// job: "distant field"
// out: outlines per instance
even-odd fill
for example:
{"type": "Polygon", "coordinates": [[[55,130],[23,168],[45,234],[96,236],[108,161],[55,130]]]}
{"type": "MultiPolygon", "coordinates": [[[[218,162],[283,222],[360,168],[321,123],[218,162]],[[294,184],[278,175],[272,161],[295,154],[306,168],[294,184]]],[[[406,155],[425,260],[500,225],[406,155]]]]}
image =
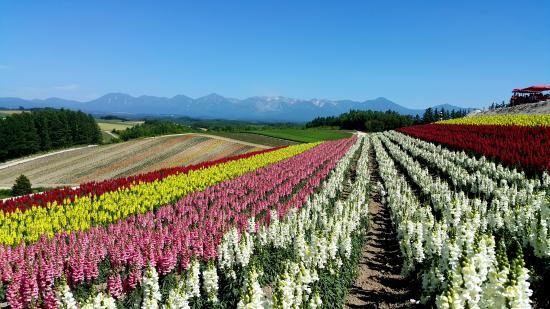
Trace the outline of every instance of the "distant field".
{"type": "Polygon", "coordinates": [[[19,110],[0,110],[0,117],[4,117],[8,115],[21,113],[25,111],[19,110]]]}
{"type": "Polygon", "coordinates": [[[109,131],[102,130],[102,139],[103,143],[110,143],[115,137],[119,137],[109,131]]]}
{"type": "Polygon", "coordinates": [[[332,140],[344,138],[352,136],[348,133],[339,131],[322,129],[303,129],[285,128],[283,129],[272,129],[249,131],[256,134],[257,134],[279,138],[299,142],[313,142],[325,140],[332,140]]]}
{"type": "Polygon", "coordinates": [[[272,147],[286,146],[288,145],[297,144],[297,142],[285,139],[277,138],[273,137],[254,133],[236,132],[206,132],[209,134],[225,137],[241,141],[246,142],[264,145],[272,147]]]}
{"type": "Polygon", "coordinates": [[[143,123],[143,121],[127,121],[111,120],[107,120],[97,119],[96,121],[102,131],[112,131],[113,129],[118,130],[124,130],[124,129],[132,127],[139,124],[143,123]]]}
{"type": "Polygon", "coordinates": [[[113,134],[112,131],[113,129],[118,130],[124,130],[130,128],[139,124],[143,123],[143,121],[129,121],[113,120],[95,119],[102,131],[103,143],[110,143],[113,138],[118,138],[118,135],[113,134]]]}
{"type": "Polygon", "coordinates": [[[0,165],[0,187],[11,187],[17,177],[21,174],[26,175],[34,186],[54,187],[64,185],[75,185],[81,183],[137,174],[162,168],[193,164],[201,162],[244,153],[262,149],[258,147],[220,139],[190,134],[177,136],[168,136],[135,140],[127,142],[80,149],[68,152],[56,154],[5,168],[0,165]]]}

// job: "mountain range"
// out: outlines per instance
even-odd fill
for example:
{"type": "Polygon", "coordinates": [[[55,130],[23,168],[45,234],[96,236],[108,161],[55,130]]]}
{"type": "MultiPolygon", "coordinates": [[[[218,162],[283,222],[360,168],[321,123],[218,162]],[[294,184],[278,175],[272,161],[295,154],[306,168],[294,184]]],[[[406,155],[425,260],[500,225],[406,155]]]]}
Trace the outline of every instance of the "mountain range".
{"type": "MultiPolygon", "coordinates": [[[[143,96],[136,97],[122,93],[110,93],[96,99],[85,102],[56,98],[25,100],[27,99],[5,97],[0,99],[0,108],[17,108],[21,106],[25,108],[38,108],[42,107],[65,108],[97,114],[113,114],[130,116],[135,115],[166,116],[185,116],[197,118],[260,121],[306,122],[320,116],[333,116],[346,112],[351,109],[362,110],[385,111],[389,110],[408,115],[422,115],[425,110],[407,108],[382,97],[365,101],[312,99],[308,100],[290,98],[279,96],[258,96],[241,99],[228,98],[217,94],[212,94],[194,99],[183,95],[179,95],[169,98],[165,97],[143,96]]],[[[448,110],[472,110],[472,108],[464,108],[445,104],[436,106],[432,108],[444,108],[448,110]]]]}

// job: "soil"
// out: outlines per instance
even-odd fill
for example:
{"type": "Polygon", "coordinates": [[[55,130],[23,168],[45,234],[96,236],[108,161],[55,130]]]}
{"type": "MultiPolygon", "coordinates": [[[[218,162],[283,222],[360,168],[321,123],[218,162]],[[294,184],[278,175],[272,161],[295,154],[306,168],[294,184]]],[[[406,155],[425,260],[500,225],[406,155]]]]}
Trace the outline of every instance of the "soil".
{"type": "MultiPolygon", "coordinates": [[[[381,203],[379,194],[372,189],[369,203],[369,221],[367,239],[359,265],[358,275],[354,284],[350,290],[346,300],[345,308],[421,308],[418,303],[420,291],[418,283],[400,274],[403,263],[395,230],[392,225],[388,206],[381,203]]],[[[372,188],[379,180],[378,167],[371,149],[369,166],[371,173],[372,188]]]]}

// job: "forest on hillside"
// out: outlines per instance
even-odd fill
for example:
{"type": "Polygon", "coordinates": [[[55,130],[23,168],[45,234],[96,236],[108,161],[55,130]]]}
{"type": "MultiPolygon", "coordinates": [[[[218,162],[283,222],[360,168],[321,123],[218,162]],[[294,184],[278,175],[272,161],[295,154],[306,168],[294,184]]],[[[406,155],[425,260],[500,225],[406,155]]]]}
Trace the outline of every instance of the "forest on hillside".
{"type": "Polygon", "coordinates": [[[63,109],[59,110],[47,108],[49,109],[39,109],[10,115],[0,120],[0,162],[40,152],[67,147],[75,145],[97,144],[101,142],[101,132],[95,120],[92,116],[79,111],[77,112],[63,109]]]}
{"type": "Polygon", "coordinates": [[[126,141],[132,139],[144,137],[149,137],[170,134],[177,134],[193,132],[194,130],[186,126],[175,123],[169,121],[157,120],[147,120],[143,123],[124,130],[112,130],[117,134],[118,134],[121,140],[126,141]]]}
{"type": "Polygon", "coordinates": [[[379,132],[396,129],[413,125],[430,123],[436,121],[445,120],[463,117],[467,114],[467,110],[447,110],[443,108],[427,108],[422,116],[418,116],[402,115],[394,111],[389,110],[385,112],[366,110],[368,111],[351,110],[338,116],[318,117],[314,119],[306,124],[306,128],[321,127],[338,127],[341,129],[365,131],[366,132],[379,132]]]}
{"type": "Polygon", "coordinates": [[[320,117],[314,119],[305,126],[309,128],[316,127],[338,127],[342,129],[366,131],[367,132],[377,132],[409,126],[415,124],[415,119],[411,116],[400,115],[399,113],[391,111],[382,112],[376,111],[365,111],[351,110],[348,112],[338,116],[320,117]]]}

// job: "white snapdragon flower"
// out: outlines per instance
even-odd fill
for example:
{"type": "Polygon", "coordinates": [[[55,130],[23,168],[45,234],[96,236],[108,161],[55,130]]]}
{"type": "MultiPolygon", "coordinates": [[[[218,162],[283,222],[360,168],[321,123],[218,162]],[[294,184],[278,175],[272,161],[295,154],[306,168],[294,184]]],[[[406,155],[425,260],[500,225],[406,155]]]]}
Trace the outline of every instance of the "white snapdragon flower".
{"type": "Polygon", "coordinates": [[[200,266],[199,261],[195,258],[193,258],[187,275],[187,283],[186,281],[187,293],[190,298],[195,297],[200,297],[200,266]]]}
{"type": "Polygon", "coordinates": [[[246,276],[245,282],[241,294],[241,298],[237,306],[238,309],[250,309],[265,308],[266,302],[263,291],[258,281],[259,275],[253,266],[246,276]]]}
{"type": "Polygon", "coordinates": [[[313,296],[310,301],[309,306],[312,309],[320,308],[322,305],[322,301],[320,296],[318,292],[315,292],[313,296]]]}
{"type": "Polygon", "coordinates": [[[144,309],[155,309],[159,308],[159,303],[161,299],[161,296],[158,279],[158,274],[155,268],[149,265],[145,271],[144,276],[142,280],[143,292],[143,300],[141,308],[144,309]]]}
{"type": "Polygon", "coordinates": [[[56,290],[56,294],[59,308],[66,309],[77,309],[78,307],[77,303],[69,287],[66,282],[63,282],[61,286],[56,290]]]}
{"type": "Polygon", "coordinates": [[[81,306],[81,309],[116,309],[116,303],[114,298],[109,295],[102,292],[100,292],[94,297],[88,300],[85,304],[81,306]]]}
{"type": "Polygon", "coordinates": [[[218,292],[218,277],[216,267],[213,261],[210,261],[207,266],[203,273],[203,286],[208,299],[212,303],[218,302],[217,294],[218,292]]]}

